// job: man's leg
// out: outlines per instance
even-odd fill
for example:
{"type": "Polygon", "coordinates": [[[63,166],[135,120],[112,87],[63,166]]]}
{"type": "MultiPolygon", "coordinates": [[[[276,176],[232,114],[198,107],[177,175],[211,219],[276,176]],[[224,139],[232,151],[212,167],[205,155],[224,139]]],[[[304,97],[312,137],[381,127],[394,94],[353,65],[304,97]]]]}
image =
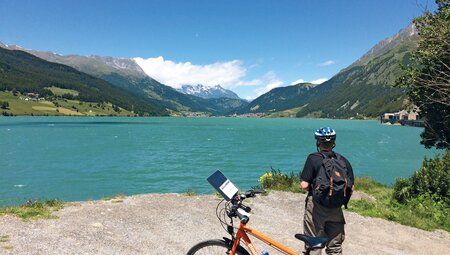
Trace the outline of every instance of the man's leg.
{"type": "MultiPolygon", "coordinates": [[[[318,219],[316,215],[313,217],[314,204],[312,200],[312,197],[309,197],[306,204],[304,218],[303,222],[304,224],[304,234],[307,235],[316,237],[321,236],[325,236],[324,227],[324,222],[322,222],[318,219]]],[[[313,250],[315,251],[311,251],[310,255],[321,255],[321,250],[313,250]]],[[[307,247],[305,243],[305,245],[305,250],[307,247]]]]}
{"type": "Polygon", "coordinates": [[[328,237],[330,237],[330,240],[325,250],[327,255],[342,255],[342,243],[344,242],[345,238],[344,223],[338,222],[327,222],[325,225],[325,231],[328,237]]]}

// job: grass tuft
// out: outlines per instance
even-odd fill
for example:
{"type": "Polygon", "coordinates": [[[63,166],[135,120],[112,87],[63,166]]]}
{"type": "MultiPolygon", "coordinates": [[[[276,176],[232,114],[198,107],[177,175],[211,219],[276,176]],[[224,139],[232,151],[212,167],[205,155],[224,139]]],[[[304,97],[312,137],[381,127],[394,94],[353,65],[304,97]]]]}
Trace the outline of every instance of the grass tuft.
{"type": "Polygon", "coordinates": [[[188,188],[185,193],[182,194],[185,196],[197,196],[198,194],[196,191],[190,188],[188,188]]]}
{"type": "Polygon", "coordinates": [[[124,200],[126,196],[123,194],[117,194],[111,197],[107,197],[102,199],[104,201],[111,201],[111,203],[122,203],[124,200]]]}
{"type": "Polygon", "coordinates": [[[0,237],[0,242],[9,242],[10,241],[10,237],[7,235],[3,235],[1,236],[0,237]]]}
{"type": "Polygon", "coordinates": [[[54,219],[58,217],[54,215],[53,216],[53,212],[61,209],[64,207],[64,203],[59,200],[53,199],[51,200],[29,200],[24,204],[20,206],[16,207],[8,207],[0,208],[0,215],[7,214],[14,215],[24,220],[37,219],[54,219]]]}
{"type": "Polygon", "coordinates": [[[252,188],[259,189],[287,191],[297,193],[303,192],[300,187],[300,180],[298,175],[291,172],[290,175],[284,174],[278,169],[271,167],[270,171],[263,174],[259,179],[260,185],[252,188]]]}

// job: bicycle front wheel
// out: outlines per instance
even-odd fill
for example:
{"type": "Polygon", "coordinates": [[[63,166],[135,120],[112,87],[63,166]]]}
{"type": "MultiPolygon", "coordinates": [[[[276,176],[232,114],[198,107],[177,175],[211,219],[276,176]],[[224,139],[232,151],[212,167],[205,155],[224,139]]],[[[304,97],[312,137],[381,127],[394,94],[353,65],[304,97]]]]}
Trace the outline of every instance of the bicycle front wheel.
{"type": "MultiPolygon", "coordinates": [[[[188,252],[187,255],[224,255],[228,254],[227,251],[228,251],[229,243],[224,240],[220,240],[216,239],[218,240],[209,240],[201,242],[192,247],[188,252]]],[[[239,245],[235,254],[238,255],[250,255],[245,249],[240,246],[239,245]]]]}

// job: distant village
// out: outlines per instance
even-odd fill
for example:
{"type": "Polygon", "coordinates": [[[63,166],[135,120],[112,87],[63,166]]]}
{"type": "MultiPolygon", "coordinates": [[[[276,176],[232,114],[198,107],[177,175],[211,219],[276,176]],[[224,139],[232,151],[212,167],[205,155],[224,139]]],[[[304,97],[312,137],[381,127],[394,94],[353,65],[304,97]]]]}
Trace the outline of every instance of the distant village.
{"type": "Polygon", "coordinates": [[[46,99],[43,97],[39,97],[39,94],[37,93],[25,93],[23,97],[19,97],[19,99],[27,101],[43,101],[46,99]]]}

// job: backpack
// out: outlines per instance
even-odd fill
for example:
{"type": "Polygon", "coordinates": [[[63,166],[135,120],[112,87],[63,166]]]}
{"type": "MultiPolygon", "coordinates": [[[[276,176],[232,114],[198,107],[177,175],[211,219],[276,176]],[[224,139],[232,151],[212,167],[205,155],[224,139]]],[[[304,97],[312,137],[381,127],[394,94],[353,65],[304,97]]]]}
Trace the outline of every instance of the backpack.
{"type": "Polygon", "coordinates": [[[316,177],[313,181],[312,190],[312,194],[314,201],[326,207],[333,208],[337,208],[344,205],[346,209],[352,193],[353,180],[349,176],[349,172],[346,163],[340,154],[332,152],[334,153],[330,155],[327,155],[320,153],[323,158],[321,166],[316,177]]]}

